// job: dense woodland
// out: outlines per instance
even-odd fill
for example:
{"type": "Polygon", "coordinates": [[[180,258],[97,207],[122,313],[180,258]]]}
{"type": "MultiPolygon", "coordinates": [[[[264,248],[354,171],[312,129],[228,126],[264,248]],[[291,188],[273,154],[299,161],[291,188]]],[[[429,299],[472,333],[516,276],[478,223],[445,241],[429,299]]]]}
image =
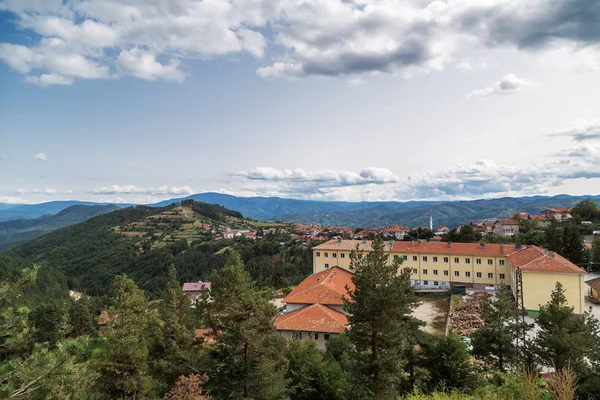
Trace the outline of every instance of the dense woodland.
{"type": "Polygon", "coordinates": [[[473,333],[471,353],[457,335],[433,336],[419,329],[423,323],[410,315],[419,301],[410,284],[409,273],[398,262],[390,264],[383,250],[383,241],[375,240],[374,251],[365,257],[351,256],[356,290],[348,295],[346,305],[352,330],[329,339],[325,353],[319,352],[311,339],[287,342],[275,332],[273,322],[278,312],[269,302],[274,290],[256,283],[240,253],[226,249],[224,267],[211,274],[212,292],[204,291],[196,308],[190,307],[189,299],[182,293],[175,266],[170,266],[166,282],[151,299],[124,273],[112,278],[107,296],[84,297],[76,301],[65,295],[67,285],[48,270],[9,256],[0,258],[3,283],[0,289],[0,398],[35,399],[364,399],[567,399],[600,396],[600,323],[589,315],[577,316],[566,303],[561,286],[557,284],[550,302],[540,310],[538,336],[515,344],[525,328],[509,292],[501,290],[495,300],[482,304],[482,317],[486,324],[473,333]],[[113,319],[100,331],[96,322],[102,309],[113,319]],[[556,368],[558,372],[546,380],[537,373],[544,367],[556,368]],[[197,337],[195,329],[204,329],[204,336],[197,337]]]}

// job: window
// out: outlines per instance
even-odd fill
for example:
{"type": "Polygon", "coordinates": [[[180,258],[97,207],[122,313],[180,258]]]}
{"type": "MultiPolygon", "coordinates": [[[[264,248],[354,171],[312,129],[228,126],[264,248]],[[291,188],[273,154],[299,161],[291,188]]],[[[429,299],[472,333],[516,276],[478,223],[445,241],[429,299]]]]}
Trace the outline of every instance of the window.
{"type": "Polygon", "coordinates": [[[439,282],[438,281],[434,281],[434,286],[438,286],[439,284],[439,282]]]}
{"type": "Polygon", "coordinates": [[[493,279],[493,273],[488,273],[488,277],[489,279],[493,279]]]}
{"type": "Polygon", "coordinates": [[[423,273],[425,276],[428,272],[428,270],[427,269],[423,269],[423,273]]]}
{"type": "Polygon", "coordinates": [[[499,260],[499,265],[504,266],[505,264],[504,260],[499,260]]]}
{"type": "Polygon", "coordinates": [[[448,276],[449,275],[449,271],[448,270],[444,270],[444,276],[448,276]]]}
{"type": "Polygon", "coordinates": [[[325,259],[326,258],[328,257],[328,253],[326,251],[324,254],[325,259]]]}
{"type": "Polygon", "coordinates": [[[398,261],[399,260],[399,256],[398,255],[394,255],[393,257],[394,261],[398,261]]]}
{"type": "Polygon", "coordinates": [[[466,264],[470,264],[470,260],[471,261],[469,258],[465,258],[465,262],[466,264]]]}
{"type": "Polygon", "coordinates": [[[466,277],[470,277],[471,273],[468,271],[466,271],[465,274],[466,277]]]}
{"type": "Polygon", "coordinates": [[[404,261],[407,261],[407,255],[404,255],[402,256],[404,261]]]}
{"type": "Polygon", "coordinates": [[[458,264],[459,262],[459,258],[457,257],[454,258],[454,263],[458,264]]]}
{"type": "Polygon", "coordinates": [[[476,259],[476,264],[481,264],[481,259],[479,258],[476,259]]]}
{"type": "Polygon", "coordinates": [[[298,332],[298,339],[303,339],[303,333],[302,332],[298,332]]]}
{"type": "Polygon", "coordinates": [[[417,274],[417,269],[415,268],[413,268],[412,271],[413,274],[417,274]]]}
{"type": "Polygon", "coordinates": [[[428,260],[427,256],[423,256],[423,261],[425,262],[429,261],[428,260]]]}
{"type": "Polygon", "coordinates": [[[332,253],[332,257],[335,258],[337,258],[337,253],[332,253]]]}
{"type": "Polygon", "coordinates": [[[319,335],[320,334],[316,333],[314,335],[314,340],[317,341],[318,341],[319,337],[319,335]]]}
{"type": "Polygon", "coordinates": [[[454,271],[454,274],[457,278],[459,275],[459,271],[454,271]]]}
{"type": "Polygon", "coordinates": [[[438,270],[433,270],[433,275],[438,275],[438,270]]]}
{"type": "Polygon", "coordinates": [[[500,279],[503,280],[505,279],[505,274],[499,274],[500,279]]]}
{"type": "Polygon", "coordinates": [[[320,257],[320,252],[316,252],[316,256],[319,257],[320,257]]]}
{"type": "Polygon", "coordinates": [[[328,269],[329,268],[329,264],[327,263],[324,264],[325,269],[328,269]]]}
{"type": "Polygon", "coordinates": [[[324,334],[324,337],[325,341],[328,341],[330,337],[330,334],[324,334]]]}
{"type": "Polygon", "coordinates": [[[345,258],[345,253],[341,253],[340,256],[340,258],[345,258]]]}
{"type": "Polygon", "coordinates": [[[417,261],[418,257],[417,259],[417,256],[413,256],[413,261],[417,261]]]}
{"type": "Polygon", "coordinates": [[[444,257],[444,263],[448,263],[449,262],[449,258],[448,257],[444,257]]]}
{"type": "Polygon", "coordinates": [[[438,260],[438,257],[434,256],[433,258],[433,262],[436,262],[437,264],[438,260]]]}
{"type": "Polygon", "coordinates": [[[487,265],[493,265],[493,260],[492,259],[488,259],[487,263],[489,264],[487,265]]]}
{"type": "Polygon", "coordinates": [[[358,258],[359,260],[363,258],[363,254],[361,252],[359,255],[358,253],[358,258]]]}
{"type": "Polygon", "coordinates": [[[482,273],[481,272],[477,272],[476,275],[477,278],[481,278],[482,277],[482,273]]]}
{"type": "Polygon", "coordinates": [[[423,281],[424,286],[425,285],[428,285],[428,281],[423,281]]]}

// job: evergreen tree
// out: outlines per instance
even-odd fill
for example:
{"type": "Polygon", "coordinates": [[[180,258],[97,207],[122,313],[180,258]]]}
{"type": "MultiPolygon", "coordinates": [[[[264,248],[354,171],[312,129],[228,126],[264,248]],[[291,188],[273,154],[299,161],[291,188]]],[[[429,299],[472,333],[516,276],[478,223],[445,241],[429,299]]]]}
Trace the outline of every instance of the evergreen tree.
{"type": "Polygon", "coordinates": [[[216,343],[206,347],[206,355],[202,366],[208,378],[205,387],[208,393],[215,399],[243,399],[248,398],[265,400],[286,399],[286,360],[283,351],[285,347],[285,340],[275,332],[273,321],[277,314],[276,308],[269,303],[270,291],[261,291],[256,288],[248,273],[244,270],[239,254],[233,251],[229,256],[225,267],[217,274],[213,274],[210,296],[205,291],[199,304],[205,321],[214,333],[216,343]]]}
{"type": "Polygon", "coordinates": [[[352,279],[356,289],[348,293],[348,297],[344,301],[346,310],[350,315],[348,319],[351,330],[347,333],[356,350],[352,379],[354,396],[365,398],[394,398],[401,372],[406,362],[404,356],[409,344],[407,337],[413,335],[423,323],[411,316],[413,308],[417,306],[418,301],[410,282],[410,269],[401,269],[401,260],[389,261],[389,255],[384,252],[384,241],[377,236],[372,243],[372,250],[364,258],[358,249],[352,251],[350,267],[356,275],[352,279]]]}
{"type": "Polygon", "coordinates": [[[474,386],[474,374],[471,359],[464,343],[458,335],[452,333],[440,339],[435,346],[432,359],[431,374],[431,382],[434,387],[438,386],[449,389],[466,389],[474,386]]]}
{"type": "Polygon", "coordinates": [[[594,221],[600,217],[600,213],[597,202],[588,198],[576,204],[573,209],[572,213],[577,216],[582,220],[589,221],[594,221]]]}
{"type": "Polygon", "coordinates": [[[516,345],[516,341],[519,334],[528,328],[528,324],[518,322],[517,316],[519,311],[510,293],[504,284],[501,288],[497,293],[496,298],[490,301],[481,301],[481,315],[484,325],[473,332],[472,337],[473,355],[484,360],[490,364],[495,364],[500,371],[505,371],[505,364],[512,364],[519,360],[516,345]]]}
{"type": "Polygon", "coordinates": [[[149,373],[148,336],[149,317],[148,312],[148,303],[143,293],[129,277],[121,275],[116,278],[109,295],[110,303],[108,310],[108,315],[112,320],[104,329],[102,333],[104,340],[102,352],[97,363],[97,369],[100,374],[97,384],[101,398],[112,399],[128,399],[152,397],[154,390],[154,383],[149,373]]]}
{"type": "Polygon", "coordinates": [[[583,245],[583,237],[577,224],[572,222],[566,224],[563,230],[562,251],[559,253],[575,264],[580,264],[586,261],[586,252],[583,245]]]}
{"type": "Polygon", "coordinates": [[[568,305],[561,282],[557,282],[555,288],[552,292],[550,301],[546,304],[541,306],[537,323],[540,329],[534,344],[534,350],[542,364],[559,370],[569,365],[580,373],[584,367],[583,359],[597,344],[597,337],[599,333],[598,322],[591,314],[576,315],[573,308],[568,305]]]}
{"type": "Polygon", "coordinates": [[[548,250],[554,251],[560,253],[561,253],[563,245],[563,228],[559,222],[552,221],[550,225],[545,229],[546,243],[548,250]]]}
{"type": "Polygon", "coordinates": [[[592,246],[592,261],[595,263],[600,263],[600,237],[599,237],[595,239],[592,246]]]}

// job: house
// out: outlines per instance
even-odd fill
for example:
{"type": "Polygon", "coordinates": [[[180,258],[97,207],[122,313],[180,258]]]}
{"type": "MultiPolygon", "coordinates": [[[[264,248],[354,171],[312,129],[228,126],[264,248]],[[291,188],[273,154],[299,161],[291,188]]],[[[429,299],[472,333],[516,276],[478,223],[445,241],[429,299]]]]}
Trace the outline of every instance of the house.
{"type": "Polygon", "coordinates": [[[567,221],[571,219],[572,217],[571,213],[573,209],[566,207],[561,208],[547,209],[541,212],[541,214],[547,216],[550,220],[554,220],[560,222],[567,221]]]}
{"type": "Polygon", "coordinates": [[[310,275],[287,295],[282,301],[285,305],[285,311],[275,320],[275,326],[278,333],[288,340],[295,338],[302,339],[311,338],[317,342],[317,349],[325,351],[326,342],[332,335],[344,333],[348,323],[346,314],[344,310],[344,299],[347,295],[347,287],[352,291],[354,287],[352,280],[353,274],[348,270],[335,266],[323,271],[310,275]]]}
{"type": "Polygon", "coordinates": [[[438,232],[445,233],[449,233],[450,229],[447,226],[443,225],[438,225],[436,229],[436,233],[438,232]]]}
{"type": "Polygon", "coordinates": [[[105,329],[108,323],[112,322],[112,320],[107,311],[102,311],[98,321],[99,330],[102,331],[105,329]]]}
{"type": "MultiPolygon", "coordinates": [[[[390,261],[401,260],[403,266],[411,269],[411,282],[415,287],[432,289],[458,286],[481,290],[496,289],[503,283],[510,287],[516,293],[517,274],[521,277],[524,306],[528,312],[535,312],[550,299],[550,295],[557,282],[562,282],[569,305],[573,307],[576,313],[584,313],[584,271],[557,253],[547,251],[536,246],[519,246],[511,244],[464,243],[412,241],[390,241],[384,245],[390,261]]],[[[349,253],[358,246],[359,250],[364,254],[372,251],[371,240],[348,240],[334,239],[313,248],[313,272],[317,274],[330,270],[332,265],[349,270],[349,253]]]]}
{"type": "Polygon", "coordinates": [[[406,228],[403,228],[397,225],[391,225],[387,227],[384,227],[381,231],[382,236],[383,236],[387,238],[394,238],[397,240],[403,240],[406,234],[407,230],[406,228]]]}
{"type": "Polygon", "coordinates": [[[519,221],[512,219],[507,220],[498,220],[494,223],[493,234],[497,236],[511,236],[519,233],[519,221]]]}
{"type": "Polygon", "coordinates": [[[528,218],[537,222],[539,227],[542,228],[548,227],[551,223],[550,217],[549,219],[547,215],[532,215],[528,218]]]}
{"type": "Polygon", "coordinates": [[[590,287],[589,296],[593,299],[594,299],[598,302],[600,302],[600,277],[586,281],[585,283],[590,287]]]}
{"type": "Polygon", "coordinates": [[[210,291],[211,286],[211,282],[205,282],[199,281],[197,282],[187,282],[183,284],[183,292],[188,295],[192,304],[196,304],[202,289],[205,288],[210,291]]]}

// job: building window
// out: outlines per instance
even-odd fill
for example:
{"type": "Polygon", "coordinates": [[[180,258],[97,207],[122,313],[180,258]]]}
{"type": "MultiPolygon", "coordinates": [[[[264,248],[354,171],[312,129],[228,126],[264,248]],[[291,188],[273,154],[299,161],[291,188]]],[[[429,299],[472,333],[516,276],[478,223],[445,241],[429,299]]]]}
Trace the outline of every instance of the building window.
{"type": "Polygon", "coordinates": [[[437,262],[436,263],[438,262],[438,257],[436,256],[433,257],[433,262],[437,262]]]}
{"type": "Polygon", "coordinates": [[[428,259],[427,256],[423,256],[423,261],[426,262],[427,262],[428,259]]]}
{"type": "Polygon", "coordinates": [[[394,261],[398,261],[399,260],[399,256],[398,255],[394,255],[393,257],[394,261]]]}
{"type": "Polygon", "coordinates": [[[314,335],[314,340],[317,341],[318,341],[319,337],[319,335],[320,334],[316,333],[314,335]]]}
{"type": "Polygon", "coordinates": [[[457,278],[459,275],[459,271],[454,271],[454,274],[457,278]]]}
{"type": "Polygon", "coordinates": [[[415,268],[413,268],[412,271],[413,274],[417,274],[417,269],[415,268]]]}
{"type": "Polygon", "coordinates": [[[470,259],[469,258],[465,258],[465,260],[466,264],[470,264],[470,259]]]}
{"type": "Polygon", "coordinates": [[[327,341],[329,340],[330,336],[330,334],[325,334],[324,336],[324,340],[327,341]]]}
{"type": "Polygon", "coordinates": [[[493,265],[493,260],[492,259],[488,259],[488,265],[493,265]]]}
{"type": "Polygon", "coordinates": [[[298,339],[303,339],[303,333],[302,332],[298,332],[298,339]]]}
{"type": "Polygon", "coordinates": [[[482,273],[481,272],[477,272],[476,275],[477,278],[481,278],[482,277],[482,273]]]}
{"type": "Polygon", "coordinates": [[[489,279],[493,279],[493,273],[488,273],[488,277],[489,279]]]}
{"type": "Polygon", "coordinates": [[[481,259],[479,258],[476,259],[476,264],[481,264],[481,259]]]}
{"type": "Polygon", "coordinates": [[[407,255],[404,255],[402,256],[404,261],[407,261],[407,255]]]}
{"type": "Polygon", "coordinates": [[[466,277],[470,277],[471,273],[468,271],[466,271],[465,274],[466,277]]]}
{"type": "Polygon", "coordinates": [[[337,253],[332,253],[332,257],[335,258],[337,258],[337,253]]]}
{"type": "Polygon", "coordinates": [[[326,251],[324,254],[325,259],[326,258],[328,257],[328,253],[326,251]]]}
{"type": "Polygon", "coordinates": [[[433,275],[438,275],[438,270],[433,270],[433,275]]]}
{"type": "Polygon", "coordinates": [[[448,257],[444,257],[444,263],[448,263],[449,262],[449,258],[448,257]]]}
{"type": "Polygon", "coordinates": [[[417,261],[418,260],[417,256],[413,256],[413,261],[417,261]]]}
{"type": "Polygon", "coordinates": [[[449,275],[449,271],[448,270],[444,270],[444,276],[448,276],[449,275]]]}
{"type": "Polygon", "coordinates": [[[438,281],[434,281],[434,286],[438,286],[439,284],[439,282],[438,281]]]}
{"type": "Polygon", "coordinates": [[[423,273],[425,276],[428,272],[427,269],[423,269],[423,273]]]}
{"type": "Polygon", "coordinates": [[[505,274],[499,274],[500,279],[503,280],[505,279],[505,274]]]}
{"type": "Polygon", "coordinates": [[[499,260],[499,265],[504,266],[505,264],[504,260],[499,260]]]}
{"type": "Polygon", "coordinates": [[[320,257],[320,252],[316,252],[316,256],[319,257],[320,257]]]}
{"type": "Polygon", "coordinates": [[[325,269],[328,269],[329,268],[329,264],[327,263],[324,264],[325,269]]]}
{"type": "Polygon", "coordinates": [[[345,253],[341,253],[340,256],[340,258],[345,258],[345,253]]]}
{"type": "Polygon", "coordinates": [[[428,285],[428,281],[423,281],[424,286],[425,285],[428,285]]]}
{"type": "Polygon", "coordinates": [[[457,257],[454,258],[454,263],[458,264],[459,262],[459,258],[457,257]]]}

